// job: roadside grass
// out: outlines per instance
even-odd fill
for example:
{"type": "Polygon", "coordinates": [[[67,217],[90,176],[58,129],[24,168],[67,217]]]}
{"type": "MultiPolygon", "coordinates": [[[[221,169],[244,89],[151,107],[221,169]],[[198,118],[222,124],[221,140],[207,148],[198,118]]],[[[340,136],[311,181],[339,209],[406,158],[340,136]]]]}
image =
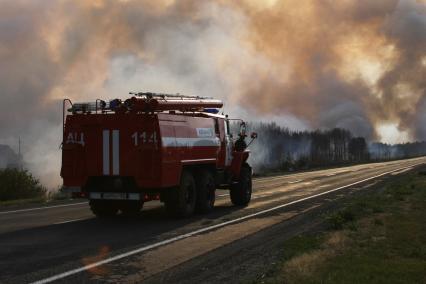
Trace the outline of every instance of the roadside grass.
{"type": "Polygon", "coordinates": [[[253,283],[426,283],[426,174],[412,172],[400,177],[395,177],[376,190],[360,194],[346,201],[339,210],[324,215],[325,229],[320,233],[298,236],[283,243],[281,260],[268,271],[257,278],[253,283]]]}
{"type": "Polygon", "coordinates": [[[15,199],[11,200],[1,201],[0,199],[0,208],[3,207],[18,207],[24,205],[30,205],[34,204],[41,205],[48,205],[53,202],[58,201],[71,200],[70,194],[66,194],[60,191],[60,189],[51,192],[47,192],[43,195],[38,197],[32,198],[15,199]]]}
{"type": "Polygon", "coordinates": [[[22,199],[10,200],[4,201],[0,201],[0,207],[16,206],[30,204],[38,204],[46,202],[46,198],[44,197],[36,197],[38,198],[22,199]]]}

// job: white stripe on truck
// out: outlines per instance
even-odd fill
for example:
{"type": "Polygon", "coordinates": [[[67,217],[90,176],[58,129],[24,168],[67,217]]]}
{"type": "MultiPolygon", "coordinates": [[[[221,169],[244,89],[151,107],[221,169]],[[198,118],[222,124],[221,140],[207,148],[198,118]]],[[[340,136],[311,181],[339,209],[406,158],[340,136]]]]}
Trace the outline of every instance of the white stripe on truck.
{"type": "Polygon", "coordinates": [[[162,143],[163,147],[196,147],[200,146],[204,147],[209,146],[219,146],[220,142],[219,138],[184,138],[166,137],[162,137],[162,143]]]}
{"type": "Polygon", "coordinates": [[[112,166],[113,175],[119,175],[120,171],[120,162],[119,147],[120,149],[119,142],[119,130],[113,130],[112,133],[112,145],[113,149],[112,154],[113,168],[112,166]]]}
{"type": "Polygon", "coordinates": [[[110,171],[110,159],[109,155],[110,151],[109,139],[110,137],[109,130],[103,130],[103,173],[105,175],[109,175],[110,171]]]}

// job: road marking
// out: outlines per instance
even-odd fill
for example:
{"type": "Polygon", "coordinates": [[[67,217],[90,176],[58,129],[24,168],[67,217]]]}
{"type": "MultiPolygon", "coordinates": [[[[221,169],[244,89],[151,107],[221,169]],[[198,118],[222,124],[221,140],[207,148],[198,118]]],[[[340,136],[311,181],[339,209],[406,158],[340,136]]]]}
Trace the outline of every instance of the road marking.
{"type": "Polygon", "coordinates": [[[221,194],[217,195],[217,197],[222,197],[229,196],[229,194],[221,194]]]}
{"type": "Polygon", "coordinates": [[[302,181],[304,180],[296,180],[294,181],[290,181],[286,183],[292,184],[297,183],[302,181]]]}
{"type": "Polygon", "coordinates": [[[392,173],[392,175],[397,175],[403,173],[412,169],[413,168],[408,168],[403,170],[402,170],[398,172],[392,173]]]}
{"type": "Polygon", "coordinates": [[[88,202],[78,202],[80,203],[65,204],[61,205],[49,206],[33,208],[16,210],[10,211],[6,211],[0,212],[0,215],[5,214],[15,213],[32,211],[46,209],[62,207],[74,206],[77,205],[88,204],[88,202]]]}
{"type": "Polygon", "coordinates": [[[256,199],[271,196],[268,194],[262,194],[260,195],[256,195],[251,198],[252,200],[256,199]]]}
{"type": "Polygon", "coordinates": [[[279,179],[283,179],[292,178],[311,173],[312,172],[307,172],[291,173],[287,173],[283,172],[282,174],[277,176],[261,177],[257,177],[253,178],[253,181],[260,182],[267,182],[279,179]]]}
{"type": "Polygon", "coordinates": [[[326,184],[318,186],[318,188],[321,188],[328,187],[332,184],[326,184]]]}
{"type": "Polygon", "coordinates": [[[379,177],[411,167],[413,167],[425,163],[423,162],[417,164],[404,167],[393,170],[343,186],[337,188],[313,195],[280,205],[254,213],[248,215],[224,222],[203,228],[184,234],[168,239],[121,254],[78,268],[43,279],[34,282],[31,284],[40,284],[49,283],[85,271],[92,269],[92,268],[107,264],[133,255],[178,241],[184,239],[232,224],[239,222],[280,209],[311,199],[333,192],[372,180],[379,177]]]}
{"type": "Polygon", "coordinates": [[[85,219],[83,218],[78,218],[80,219],[76,219],[65,221],[54,223],[53,224],[53,225],[57,225],[62,224],[74,222],[85,219]]]}

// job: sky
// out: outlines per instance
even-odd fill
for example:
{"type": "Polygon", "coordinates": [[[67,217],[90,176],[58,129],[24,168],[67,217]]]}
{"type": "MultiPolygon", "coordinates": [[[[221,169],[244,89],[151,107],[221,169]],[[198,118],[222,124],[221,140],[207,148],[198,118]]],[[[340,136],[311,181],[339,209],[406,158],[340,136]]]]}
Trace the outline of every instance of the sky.
{"type": "Polygon", "coordinates": [[[309,129],[342,127],[370,140],[395,143],[426,139],[426,1],[416,0],[321,0],[267,0],[207,1],[185,0],[132,1],[34,0],[0,0],[0,143],[8,144],[16,148],[18,137],[22,137],[24,158],[28,161],[30,169],[50,187],[59,183],[62,106],[62,98],[69,98],[75,101],[92,101],[96,99],[128,98],[128,91],[149,91],[192,95],[211,96],[224,100],[226,113],[249,120],[274,121],[292,129],[309,129]]]}

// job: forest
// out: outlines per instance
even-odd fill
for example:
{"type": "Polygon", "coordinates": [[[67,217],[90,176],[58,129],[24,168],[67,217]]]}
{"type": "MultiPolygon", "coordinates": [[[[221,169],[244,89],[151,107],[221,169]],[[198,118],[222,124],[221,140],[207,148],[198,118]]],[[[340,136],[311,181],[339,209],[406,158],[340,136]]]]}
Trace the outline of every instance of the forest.
{"type": "MultiPolygon", "coordinates": [[[[392,145],[376,142],[369,142],[363,137],[356,137],[349,130],[337,128],[326,130],[304,131],[292,131],[286,128],[281,127],[273,122],[268,123],[248,123],[247,128],[248,132],[256,132],[258,136],[257,140],[252,143],[249,148],[251,152],[250,162],[257,172],[276,170],[292,171],[327,166],[334,166],[375,161],[382,161],[414,157],[426,155],[426,142],[416,142],[392,145]]],[[[231,128],[235,129],[238,125],[235,125],[231,128]]]]}

